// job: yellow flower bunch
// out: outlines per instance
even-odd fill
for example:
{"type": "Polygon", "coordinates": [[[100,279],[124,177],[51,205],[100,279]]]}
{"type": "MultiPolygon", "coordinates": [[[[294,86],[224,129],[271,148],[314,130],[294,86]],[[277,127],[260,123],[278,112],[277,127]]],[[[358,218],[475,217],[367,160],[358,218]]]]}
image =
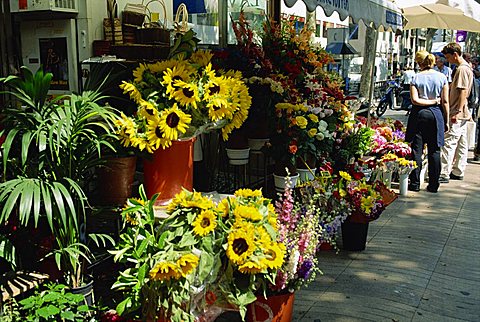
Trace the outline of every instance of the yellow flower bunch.
{"type": "Polygon", "coordinates": [[[417,167],[416,161],[412,160],[408,160],[404,158],[398,158],[397,161],[399,174],[408,174],[417,167]]]}
{"type": "Polygon", "coordinates": [[[141,64],[133,72],[134,81],[130,82],[123,81],[120,87],[138,105],[136,116],[128,117],[122,114],[116,122],[118,136],[124,146],[131,146],[151,153],[160,147],[164,149],[169,147],[173,141],[180,138],[191,137],[208,130],[222,127],[222,136],[225,141],[233,129],[240,127],[247,118],[251,102],[251,97],[240,72],[232,71],[221,73],[213,70],[211,62],[212,54],[207,51],[198,50],[187,61],[181,55],[177,58],[149,64],[141,64]]]}

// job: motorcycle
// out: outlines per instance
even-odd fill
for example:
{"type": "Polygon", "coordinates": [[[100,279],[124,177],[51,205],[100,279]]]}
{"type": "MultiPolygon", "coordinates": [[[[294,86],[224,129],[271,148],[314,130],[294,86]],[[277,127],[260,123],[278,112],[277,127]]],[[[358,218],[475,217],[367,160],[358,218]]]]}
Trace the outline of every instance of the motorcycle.
{"type": "Polygon", "coordinates": [[[394,110],[405,110],[409,112],[412,106],[410,96],[410,91],[402,91],[397,95],[401,98],[401,102],[400,107],[396,108],[396,93],[402,88],[401,85],[394,80],[388,82],[388,86],[386,92],[382,97],[377,107],[376,112],[377,116],[380,117],[386,112],[387,108],[394,110]]]}

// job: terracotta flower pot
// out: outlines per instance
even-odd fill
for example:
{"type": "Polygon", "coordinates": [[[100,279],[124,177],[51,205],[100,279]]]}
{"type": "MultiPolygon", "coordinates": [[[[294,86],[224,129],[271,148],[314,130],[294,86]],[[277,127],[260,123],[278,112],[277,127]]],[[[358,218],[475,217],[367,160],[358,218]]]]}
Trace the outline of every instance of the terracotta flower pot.
{"type": "Polygon", "coordinates": [[[194,138],[184,141],[173,141],[172,146],[166,149],[158,149],[154,152],[151,160],[144,160],[144,181],[147,197],[150,198],[156,193],[161,193],[156,204],[165,204],[184,188],[191,191],[193,188],[193,144],[195,139],[194,138]]]}
{"type": "Polygon", "coordinates": [[[256,301],[250,304],[247,308],[247,314],[246,318],[247,322],[288,322],[292,321],[294,298],[294,293],[288,293],[286,294],[282,294],[269,296],[265,299],[263,296],[258,296],[256,301]]]}

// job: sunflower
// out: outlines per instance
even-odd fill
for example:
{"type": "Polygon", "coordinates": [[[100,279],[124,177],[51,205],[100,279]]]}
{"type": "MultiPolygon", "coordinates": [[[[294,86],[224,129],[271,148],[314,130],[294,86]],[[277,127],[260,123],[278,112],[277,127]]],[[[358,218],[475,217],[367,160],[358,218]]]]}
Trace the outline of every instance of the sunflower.
{"type": "Polygon", "coordinates": [[[229,197],[223,199],[218,203],[217,210],[221,215],[221,216],[225,218],[229,216],[230,212],[230,202],[232,202],[232,199],[229,197]]]}
{"type": "Polygon", "coordinates": [[[121,118],[115,120],[114,123],[116,127],[117,125],[117,130],[116,132],[120,139],[121,144],[122,144],[126,147],[132,145],[132,139],[134,139],[136,135],[136,133],[135,124],[133,120],[125,115],[126,114],[121,113],[121,118]]]}
{"type": "Polygon", "coordinates": [[[253,253],[255,249],[254,240],[254,231],[240,228],[231,232],[228,236],[228,243],[226,253],[229,260],[238,265],[244,264],[248,257],[253,253]]]}
{"type": "Polygon", "coordinates": [[[175,81],[174,84],[179,89],[174,92],[173,97],[181,106],[187,106],[191,105],[193,108],[197,108],[197,102],[200,102],[201,100],[199,96],[199,91],[197,85],[191,83],[187,83],[183,81],[175,81]]]}
{"type": "Polygon", "coordinates": [[[262,272],[267,269],[267,266],[265,264],[252,261],[248,261],[241,265],[238,268],[241,273],[248,274],[257,274],[262,272]]]}
{"type": "Polygon", "coordinates": [[[139,67],[138,67],[133,71],[134,81],[136,83],[141,83],[143,80],[143,75],[145,71],[149,69],[148,66],[150,65],[140,63],[139,67]]]}
{"type": "Polygon", "coordinates": [[[133,226],[135,226],[139,224],[139,221],[138,221],[136,216],[135,213],[131,214],[130,213],[126,213],[124,216],[124,220],[128,223],[133,226]]]}
{"type": "Polygon", "coordinates": [[[196,218],[194,222],[192,224],[194,233],[199,236],[205,236],[214,230],[217,226],[216,215],[212,210],[203,210],[196,218]]]}
{"type": "Polygon", "coordinates": [[[188,197],[187,192],[184,190],[183,190],[179,193],[177,193],[168,205],[167,208],[167,212],[170,213],[171,213],[179,207],[185,203],[188,197]]]}
{"type": "Polygon", "coordinates": [[[194,52],[190,58],[190,60],[194,63],[199,65],[203,67],[207,66],[210,62],[213,56],[213,55],[210,51],[202,50],[196,50],[198,51],[194,52]]]}
{"type": "Polygon", "coordinates": [[[200,192],[193,192],[190,198],[186,199],[182,205],[183,207],[190,208],[197,208],[205,210],[214,208],[214,204],[213,201],[208,198],[209,197],[202,196],[200,192]]]}
{"type": "Polygon", "coordinates": [[[199,258],[196,256],[192,254],[189,254],[181,256],[176,263],[180,270],[182,276],[185,277],[189,274],[197,267],[199,262],[199,258]]]}
{"type": "Polygon", "coordinates": [[[172,68],[168,68],[164,73],[162,85],[166,86],[166,94],[168,94],[170,99],[173,97],[173,93],[178,89],[174,82],[180,80],[185,82],[189,81],[190,77],[189,71],[187,69],[184,65],[177,65],[172,68]]]}
{"type": "Polygon", "coordinates": [[[232,112],[230,108],[229,109],[229,104],[226,99],[220,98],[213,98],[207,105],[209,117],[212,121],[215,121],[226,118],[228,119],[232,117],[232,112]]]}
{"type": "Polygon", "coordinates": [[[224,97],[228,94],[228,90],[229,88],[226,79],[223,77],[211,77],[207,83],[204,87],[204,100],[209,101],[215,97],[224,97]]]}
{"type": "Polygon", "coordinates": [[[134,84],[123,81],[122,80],[122,84],[119,87],[124,90],[123,93],[125,94],[129,94],[130,98],[136,102],[136,103],[140,103],[143,100],[140,92],[134,84]]]}
{"type": "Polygon", "coordinates": [[[236,218],[249,219],[247,220],[255,221],[259,221],[263,219],[263,216],[256,207],[240,205],[241,206],[236,207],[234,211],[234,214],[236,218]]]}
{"type": "Polygon", "coordinates": [[[266,257],[264,261],[265,264],[271,269],[277,269],[281,267],[283,263],[286,250],[285,245],[282,243],[275,243],[268,246],[267,246],[265,251],[264,252],[266,257]]]}
{"type": "Polygon", "coordinates": [[[151,102],[143,101],[139,103],[140,107],[138,110],[137,114],[146,119],[149,120],[153,118],[158,118],[158,111],[156,107],[151,102]]]}
{"type": "Polygon", "coordinates": [[[252,197],[262,197],[262,191],[257,189],[258,190],[244,189],[239,189],[233,194],[237,197],[249,198],[252,197]]]}
{"type": "Polygon", "coordinates": [[[136,137],[131,139],[132,146],[137,148],[141,151],[146,150],[148,151],[146,152],[153,153],[154,150],[149,141],[146,137],[140,136],[142,137],[136,137]]]}
{"type": "Polygon", "coordinates": [[[185,133],[192,119],[191,116],[185,113],[178,108],[177,104],[174,104],[172,108],[162,111],[160,118],[159,127],[163,131],[165,139],[172,140],[177,140],[179,135],[178,136],[178,132],[185,133]]]}
{"type": "Polygon", "coordinates": [[[152,280],[168,281],[173,278],[174,279],[179,279],[182,275],[176,263],[164,261],[165,262],[160,262],[155,265],[149,272],[150,278],[152,280]]]}
{"type": "Polygon", "coordinates": [[[156,151],[160,146],[164,149],[170,146],[172,141],[164,138],[164,134],[160,126],[160,119],[158,118],[153,118],[149,120],[148,119],[147,132],[147,137],[149,144],[149,146],[153,147],[156,151]]]}

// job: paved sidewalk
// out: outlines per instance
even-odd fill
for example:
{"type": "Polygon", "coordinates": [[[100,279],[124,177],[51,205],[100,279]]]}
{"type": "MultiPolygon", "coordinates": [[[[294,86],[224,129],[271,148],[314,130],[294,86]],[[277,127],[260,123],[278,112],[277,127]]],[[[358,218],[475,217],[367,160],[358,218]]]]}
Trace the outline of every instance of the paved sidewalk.
{"type": "Polygon", "coordinates": [[[400,197],[385,210],[379,220],[370,223],[366,250],[362,252],[321,252],[318,262],[324,274],[308,287],[296,293],[293,321],[307,322],[351,321],[480,321],[480,164],[469,160],[464,182],[451,180],[449,184],[442,184],[437,195],[425,191],[411,192],[405,197],[400,197]]]}

